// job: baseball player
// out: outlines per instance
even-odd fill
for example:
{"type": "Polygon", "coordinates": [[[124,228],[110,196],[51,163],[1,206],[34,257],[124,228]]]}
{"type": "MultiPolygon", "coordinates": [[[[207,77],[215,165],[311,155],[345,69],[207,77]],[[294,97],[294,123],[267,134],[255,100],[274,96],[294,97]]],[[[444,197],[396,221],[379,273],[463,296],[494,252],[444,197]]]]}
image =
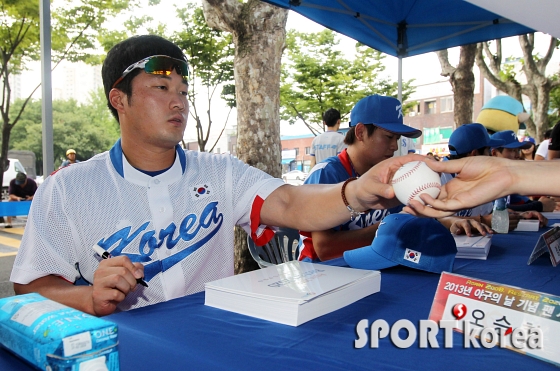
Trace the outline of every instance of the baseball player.
{"type": "Polygon", "coordinates": [[[203,290],[206,282],[233,275],[233,225],[242,226],[258,244],[265,244],[275,233],[268,225],[309,230],[324,230],[342,223],[357,213],[376,208],[386,209],[398,205],[389,182],[392,173],[408,161],[421,160],[422,156],[409,155],[380,164],[356,181],[345,184],[293,187],[229,156],[186,151],[177,146],[183,137],[188,115],[188,67],[186,58],[176,45],[158,36],[149,35],[130,38],[114,46],[109,52],[102,68],[103,83],[109,107],[121,127],[121,137],[109,151],[98,155],[78,166],[69,166],[48,177],[36,194],[11,276],[16,293],[37,292],[51,299],[95,315],[106,315],[118,310],[126,310],[168,300],[203,290]],[[90,285],[75,285],[80,280],[90,285]]]}
{"type": "MultiPolygon", "coordinates": [[[[402,105],[397,99],[385,96],[373,95],[364,98],[355,105],[351,112],[350,130],[346,134],[345,143],[349,146],[336,157],[332,157],[317,165],[309,175],[304,184],[334,184],[358,177],[382,161],[392,157],[399,147],[398,142],[402,136],[406,138],[416,138],[421,135],[421,131],[403,124],[402,105]]],[[[393,208],[372,210],[370,212],[359,215],[335,228],[312,232],[300,231],[300,260],[316,262],[334,259],[342,256],[344,252],[371,244],[375,236],[379,224],[386,215],[401,212],[402,205],[393,208]]],[[[492,230],[477,222],[453,217],[439,218],[440,222],[454,233],[471,235],[473,230],[477,230],[484,235],[492,230]]]]}

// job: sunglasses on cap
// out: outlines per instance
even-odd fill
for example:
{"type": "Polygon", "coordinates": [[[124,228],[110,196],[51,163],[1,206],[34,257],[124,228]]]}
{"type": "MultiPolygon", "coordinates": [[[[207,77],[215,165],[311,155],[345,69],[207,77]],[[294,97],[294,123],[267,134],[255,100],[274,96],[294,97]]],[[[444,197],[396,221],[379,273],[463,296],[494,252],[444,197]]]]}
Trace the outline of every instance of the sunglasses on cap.
{"type": "Polygon", "coordinates": [[[182,76],[183,80],[188,81],[188,64],[186,60],[182,60],[163,55],[155,55],[143,59],[131,65],[125,69],[120,78],[116,80],[112,87],[115,88],[129,73],[138,68],[142,69],[149,74],[169,76],[175,69],[178,74],[182,76]]]}

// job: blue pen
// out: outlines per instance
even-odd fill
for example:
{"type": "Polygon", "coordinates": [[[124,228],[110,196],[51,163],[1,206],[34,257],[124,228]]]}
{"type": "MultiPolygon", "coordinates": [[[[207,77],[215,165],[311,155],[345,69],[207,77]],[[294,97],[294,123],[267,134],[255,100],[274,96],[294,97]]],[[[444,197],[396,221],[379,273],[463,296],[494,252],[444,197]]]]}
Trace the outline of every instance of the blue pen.
{"type": "MultiPolygon", "coordinates": [[[[98,256],[99,256],[103,259],[107,259],[111,258],[111,254],[107,251],[99,246],[100,245],[95,244],[92,248],[98,256]]],[[[148,287],[147,283],[141,278],[137,278],[136,281],[139,284],[145,287],[148,287]]]]}

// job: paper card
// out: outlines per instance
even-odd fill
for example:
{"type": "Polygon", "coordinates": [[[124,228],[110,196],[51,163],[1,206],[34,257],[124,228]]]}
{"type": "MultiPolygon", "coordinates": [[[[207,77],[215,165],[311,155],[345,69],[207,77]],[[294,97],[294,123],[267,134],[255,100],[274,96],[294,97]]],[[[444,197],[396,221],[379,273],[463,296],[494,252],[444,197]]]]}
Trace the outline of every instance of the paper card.
{"type": "Polygon", "coordinates": [[[560,261],[560,227],[554,227],[541,235],[530,256],[527,264],[529,265],[546,252],[548,251],[550,255],[550,259],[554,267],[556,267],[560,261]]]}
{"type": "Polygon", "coordinates": [[[459,235],[455,235],[452,237],[454,237],[457,248],[464,247],[471,247],[473,246],[481,240],[484,237],[479,235],[475,236],[459,235]]]}
{"type": "Polygon", "coordinates": [[[496,346],[507,348],[560,366],[560,354],[557,350],[557,345],[560,340],[560,297],[527,290],[520,288],[481,280],[451,273],[442,272],[430,313],[429,319],[433,321],[448,320],[455,321],[455,331],[462,332],[467,329],[482,342],[490,340],[484,337],[488,329],[493,330],[500,335],[498,340],[503,342],[496,346]],[[527,332],[539,329],[542,334],[542,348],[533,348],[521,339],[521,347],[514,346],[513,341],[519,344],[517,333],[518,328],[527,332]]]}
{"type": "Polygon", "coordinates": [[[516,231],[538,231],[540,222],[539,220],[525,219],[523,219],[519,221],[518,225],[515,230],[516,231]]]}

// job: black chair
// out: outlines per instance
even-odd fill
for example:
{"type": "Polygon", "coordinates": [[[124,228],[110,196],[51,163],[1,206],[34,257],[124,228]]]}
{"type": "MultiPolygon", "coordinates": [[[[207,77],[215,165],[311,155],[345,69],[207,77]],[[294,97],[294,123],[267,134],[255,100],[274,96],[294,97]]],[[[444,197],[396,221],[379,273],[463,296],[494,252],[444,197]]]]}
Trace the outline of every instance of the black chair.
{"type": "Polygon", "coordinates": [[[296,260],[298,253],[299,231],[291,228],[280,228],[275,234],[273,238],[264,246],[256,246],[256,245],[249,235],[247,240],[249,250],[253,258],[258,264],[262,268],[283,263],[289,261],[296,260]]]}

